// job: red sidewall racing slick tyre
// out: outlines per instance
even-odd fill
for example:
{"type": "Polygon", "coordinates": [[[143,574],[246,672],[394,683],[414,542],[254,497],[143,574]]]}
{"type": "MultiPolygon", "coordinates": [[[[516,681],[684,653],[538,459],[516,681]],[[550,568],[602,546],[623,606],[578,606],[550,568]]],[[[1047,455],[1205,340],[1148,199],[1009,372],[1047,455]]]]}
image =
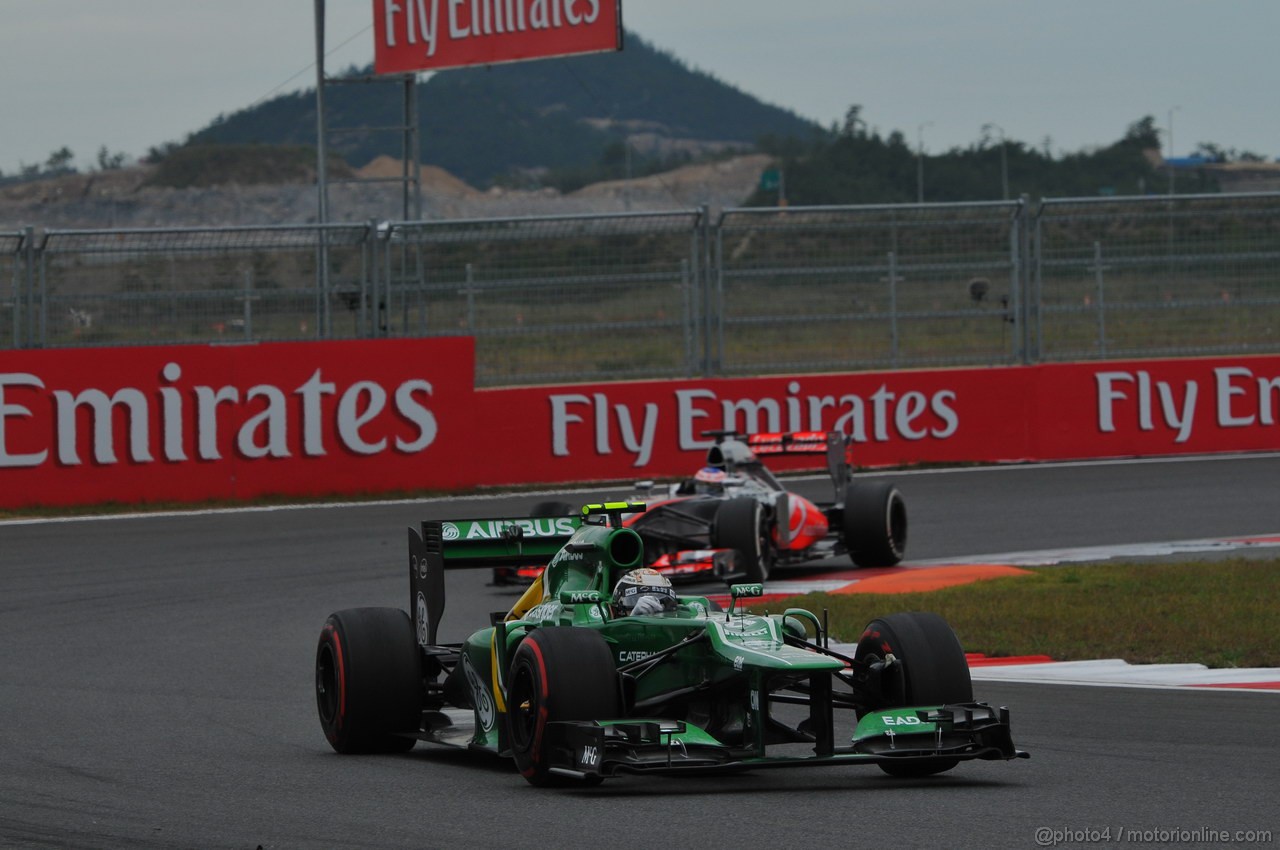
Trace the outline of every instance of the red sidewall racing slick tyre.
{"type": "Polygon", "coordinates": [[[726,500],[719,506],[714,519],[711,533],[712,545],[717,548],[737,550],[738,556],[738,569],[746,573],[746,581],[756,583],[765,581],[769,574],[773,559],[769,528],[764,507],[758,500],[748,497],[740,497],[726,500]]]}
{"type": "Polygon", "coordinates": [[[907,514],[905,501],[897,488],[888,482],[850,482],[846,487],[842,521],[844,543],[854,564],[860,567],[883,567],[897,565],[904,558],[907,536],[907,514]]]}
{"type": "MultiPolygon", "coordinates": [[[[880,709],[907,706],[929,706],[971,702],[973,698],[969,668],[960,642],[947,622],[937,614],[926,612],[895,613],[873,620],[866,628],[858,643],[855,656],[858,660],[883,660],[890,654],[897,659],[899,672],[896,690],[887,690],[885,704],[880,709]]],[[[902,777],[921,777],[949,770],[959,762],[955,759],[937,758],[900,763],[882,763],[880,768],[890,775],[902,777]]]]}
{"type": "MultiPolygon", "coordinates": [[[[506,697],[508,739],[517,768],[530,783],[536,785],[557,784],[565,779],[549,771],[555,759],[545,732],[549,722],[612,719],[619,717],[621,699],[616,669],[608,643],[602,635],[590,629],[567,627],[542,627],[535,630],[518,646],[511,662],[506,697]]],[[[567,764],[571,755],[562,753],[559,763],[567,764]]]]}
{"type": "Polygon", "coordinates": [[[407,751],[414,746],[421,722],[422,700],[422,662],[413,625],[405,611],[393,608],[358,608],[336,612],[327,619],[319,639],[316,657],[316,689],[318,714],[326,737],[335,751],[346,754],[407,751]]]}

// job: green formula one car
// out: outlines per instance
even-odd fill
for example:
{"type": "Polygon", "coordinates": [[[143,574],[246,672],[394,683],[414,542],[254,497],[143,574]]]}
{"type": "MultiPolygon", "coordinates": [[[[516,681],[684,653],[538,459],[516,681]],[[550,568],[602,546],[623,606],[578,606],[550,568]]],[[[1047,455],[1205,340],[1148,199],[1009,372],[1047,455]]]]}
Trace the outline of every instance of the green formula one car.
{"type": "Polygon", "coordinates": [[[851,658],[831,650],[823,620],[802,608],[764,615],[744,610],[739,600],[763,594],[762,584],[735,585],[727,612],[704,597],[670,595],[660,613],[627,615],[613,604],[612,589],[620,577],[643,564],[643,543],[620,519],[644,505],[615,503],[584,507],[582,517],[474,520],[422,523],[422,533],[409,529],[410,614],[395,608],[353,608],[330,615],[321,632],[316,658],[317,705],[321,727],[338,753],[403,752],[420,740],[512,757],[521,774],[532,784],[594,783],[621,773],[693,773],[798,765],[875,764],[893,776],[917,777],[948,770],[963,760],[1027,757],[1012,744],[1007,710],[973,701],[969,670],[957,637],[939,616],[925,613],[892,614],[871,622],[851,658]],[[547,567],[513,607],[461,644],[440,644],[436,635],[444,606],[446,570],[540,563],[547,567]]]}

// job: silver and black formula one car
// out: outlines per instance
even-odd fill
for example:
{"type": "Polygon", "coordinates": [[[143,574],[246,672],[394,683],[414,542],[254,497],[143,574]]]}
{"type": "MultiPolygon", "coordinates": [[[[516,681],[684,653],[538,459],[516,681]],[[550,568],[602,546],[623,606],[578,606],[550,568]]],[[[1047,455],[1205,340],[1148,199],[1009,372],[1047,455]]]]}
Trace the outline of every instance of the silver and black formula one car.
{"type": "Polygon", "coordinates": [[[627,523],[643,537],[649,564],[672,577],[710,572],[728,580],[765,581],[773,566],[847,555],[856,566],[893,566],[904,557],[907,534],[907,509],[900,491],[889,482],[852,480],[851,441],[842,432],[798,432],[743,435],[726,431],[706,432],[716,440],[706,457],[706,465],[693,478],[668,486],[665,493],[656,493],[651,484],[643,496],[648,508],[627,523]],[[762,462],[760,455],[825,454],[835,496],[832,502],[814,502],[785,488],[762,462]],[[734,558],[717,558],[717,551],[736,553],[734,558]]]}
{"type": "Polygon", "coordinates": [[[822,619],[800,608],[764,615],[742,609],[741,600],[762,594],[761,584],[735,585],[729,610],[721,610],[704,597],[668,595],[657,613],[627,616],[612,604],[611,590],[620,576],[643,563],[643,542],[620,518],[643,510],[643,505],[617,503],[585,507],[583,517],[498,519],[427,523],[409,531],[410,610],[360,607],[329,616],[320,635],[314,668],[320,727],[338,753],[403,752],[421,740],[509,757],[533,785],[594,783],[624,773],[698,773],[799,765],[876,764],[892,776],[923,776],[951,769],[963,760],[1026,757],[1012,744],[1008,711],[974,701],[966,658],[952,630],[936,614],[891,614],[869,623],[851,658],[831,649],[822,619]],[[457,645],[438,642],[447,570],[527,563],[539,559],[546,567],[511,610],[457,645]]]}
{"type": "MultiPolygon", "coordinates": [[[[703,434],[716,440],[707,453],[704,467],[692,477],[660,488],[650,481],[639,482],[632,500],[645,502],[647,510],[623,520],[644,540],[646,564],[675,580],[717,579],[762,582],[768,578],[774,566],[804,563],[844,555],[859,567],[894,566],[904,558],[908,527],[906,503],[899,489],[889,482],[852,479],[851,440],[842,432],[796,432],[743,435],[730,431],[710,431],[703,434]],[[776,455],[824,455],[835,494],[832,502],[815,502],[785,488],[759,458],[776,455]]],[[[494,570],[495,584],[527,582],[538,573],[535,565],[494,570]]],[[[536,504],[531,512],[539,516],[567,516],[577,511],[570,502],[547,501],[536,504]]]]}

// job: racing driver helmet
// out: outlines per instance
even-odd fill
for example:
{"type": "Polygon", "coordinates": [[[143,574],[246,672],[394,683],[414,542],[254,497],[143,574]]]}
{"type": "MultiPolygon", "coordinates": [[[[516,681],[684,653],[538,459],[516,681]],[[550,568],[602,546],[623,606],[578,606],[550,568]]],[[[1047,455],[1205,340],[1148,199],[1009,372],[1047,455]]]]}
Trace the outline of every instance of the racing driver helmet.
{"type": "MultiPolygon", "coordinates": [[[[613,603],[618,614],[624,616],[630,615],[642,598],[652,597],[664,612],[674,610],[677,604],[677,594],[668,578],[652,568],[640,568],[629,571],[616,583],[613,596],[613,603]]],[[[655,602],[647,602],[640,607],[651,609],[655,602]]]]}
{"type": "Polygon", "coordinates": [[[711,466],[706,466],[699,470],[694,477],[695,491],[700,494],[718,494],[723,492],[725,483],[728,476],[725,470],[711,466]]]}

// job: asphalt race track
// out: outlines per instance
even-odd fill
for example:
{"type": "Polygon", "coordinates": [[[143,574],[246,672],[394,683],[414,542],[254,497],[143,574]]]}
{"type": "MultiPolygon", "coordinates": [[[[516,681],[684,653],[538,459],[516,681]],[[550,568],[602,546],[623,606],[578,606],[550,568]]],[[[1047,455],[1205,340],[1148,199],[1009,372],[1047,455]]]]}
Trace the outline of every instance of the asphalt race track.
{"type": "MultiPolygon", "coordinates": [[[[1033,754],[1030,761],[967,764],[930,780],[894,781],[873,768],[782,769],[724,778],[623,777],[591,790],[553,791],[530,788],[506,763],[424,745],[403,756],[341,757],[329,750],[314,715],[314,641],[327,614],[341,607],[406,604],[405,527],[426,518],[521,514],[536,497],[0,525],[0,847],[299,848],[683,847],[713,843],[749,847],[988,847],[1083,846],[1104,830],[1271,830],[1280,835],[1275,795],[1280,779],[1276,694],[977,683],[977,698],[1011,707],[1016,743],[1033,754]]],[[[1176,462],[979,469],[900,476],[912,516],[910,558],[928,559],[1030,549],[1280,532],[1280,456],[1176,462]]],[[[487,586],[485,571],[451,574],[442,640],[456,640],[511,603],[515,591],[487,586]]],[[[805,479],[795,489],[825,497],[825,482],[805,479]]]]}

